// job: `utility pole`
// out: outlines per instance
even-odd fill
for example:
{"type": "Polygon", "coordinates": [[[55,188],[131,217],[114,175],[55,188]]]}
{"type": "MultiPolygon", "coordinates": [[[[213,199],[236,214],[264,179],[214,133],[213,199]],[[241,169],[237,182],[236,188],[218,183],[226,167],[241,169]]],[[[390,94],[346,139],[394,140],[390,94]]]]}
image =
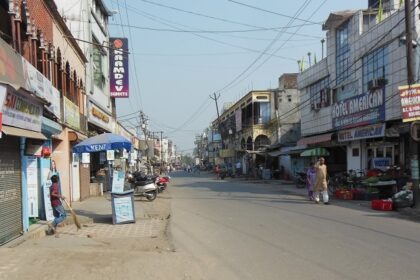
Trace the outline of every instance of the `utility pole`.
{"type": "Polygon", "coordinates": [[[215,92],[214,94],[213,92],[213,96],[210,95],[210,98],[215,101],[217,113],[218,119],[218,130],[220,134],[220,117],[218,105],[218,100],[220,97],[220,93],[217,97],[215,92]]]}
{"type": "Polygon", "coordinates": [[[162,174],[162,170],[163,166],[162,168],[163,160],[163,142],[162,144],[163,131],[159,131],[160,135],[160,174],[162,174]]]}
{"type": "Polygon", "coordinates": [[[146,160],[148,164],[149,162],[149,156],[148,156],[150,148],[148,144],[148,138],[147,140],[148,130],[148,119],[146,115],[145,115],[143,111],[140,111],[140,126],[142,129],[144,135],[146,147],[146,160]]]}
{"type": "MultiPolygon", "coordinates": [[[[411,1],[408,0],[404,2],[405,8],[405,20],[406,42],[406,53],[407,75],[407,80],[409,87],[415,83],[413,67],[413,58],[412,31],[411,22],[412,18],[411,11],[411,1]]],[[[413,183],[413,190],[414,208],[420,208],[419,185],[419,172],[418,149],[418,145],[417,141],[413,139],[412,135],[410,135],[409,144],[409,148],[411,156],[410,164],[411,168],[411,176],[413,183]]],[[[412,134],[412,128],[409,133],[412,134]]]]}

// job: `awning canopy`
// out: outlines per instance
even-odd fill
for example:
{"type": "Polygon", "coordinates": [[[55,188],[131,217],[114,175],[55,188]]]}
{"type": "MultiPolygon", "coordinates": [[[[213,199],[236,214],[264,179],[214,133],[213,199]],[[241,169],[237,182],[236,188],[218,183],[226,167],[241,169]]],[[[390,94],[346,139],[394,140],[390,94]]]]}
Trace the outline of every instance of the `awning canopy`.
{"type": "Polygon", "coordinates": [[[40,132],[33,131],[4,125],[2,127],[2,132],[6,134],[7,135],[22,137],[37,139],[43,140],[47,140],[47,137],[40,132]]]}
{"type": "Polygon", "coordinates": [[[325,134],[322,134],[308,137],[302,138],[297,142],[297,146],[301,146],[306,145],[313,144],[330,141],[333,134],[334,133],[329,133],[325,134]]]}
{"type": "Polygon", "coordinates": [[[268,155],[272,157],[276,157],[281,155],[282,152],[279,150],[274,150],[276,151],[272,151],[268,152],[268,155]]]}
{"type": "Polygon", "coordinates": [[[103,151],[121,149],[125,149],[130,152],[132,144],[129,140],[122,136],[110,133],[106,133],[94,136],[83,141],[73,147],[73,153],[86,153],[103,151]]]}
{"type": "Polygon", "coordinates": [[[328,156],[329,154],[329,153],[325,148],[319,147],[318,148],[314,148],[303,151],[300,155],[302,157],[311,157],[324,156],[328,156]]]}

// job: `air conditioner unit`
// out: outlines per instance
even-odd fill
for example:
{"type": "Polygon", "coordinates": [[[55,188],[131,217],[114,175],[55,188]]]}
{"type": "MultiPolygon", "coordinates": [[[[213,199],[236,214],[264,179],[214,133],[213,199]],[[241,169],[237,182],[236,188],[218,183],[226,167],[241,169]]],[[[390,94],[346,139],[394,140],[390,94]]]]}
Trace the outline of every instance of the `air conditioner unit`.
{"type": "Polygon", "coordinates": [[[320,111],[320,107],[321,109],[320,103],[312,103],[311,105],[311,109],[314,110],[318,111],[319,109],[320,111]]]}
{"type": "Polygon", "coordinates": [[[387,84],[387,80],[384,78],[377,78],[379,79],[374,79],[369,81],[368,84],[368,89],[371,90],[378,89],[383,87],[387,84]]]}

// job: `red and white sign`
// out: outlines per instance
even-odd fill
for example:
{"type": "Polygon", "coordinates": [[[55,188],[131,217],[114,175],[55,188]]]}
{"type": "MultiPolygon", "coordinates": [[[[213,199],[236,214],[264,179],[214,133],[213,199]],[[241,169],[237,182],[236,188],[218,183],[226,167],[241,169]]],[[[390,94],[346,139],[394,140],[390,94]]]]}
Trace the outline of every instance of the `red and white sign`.
{"type": "Polygon", "coordinates": [[[401,104],[402,110],[402,118],[403,122],[410,122],[420,120],[420,84],[414,84],[409,86],[402,86],[398,87],[400,95],[401,104]]]}

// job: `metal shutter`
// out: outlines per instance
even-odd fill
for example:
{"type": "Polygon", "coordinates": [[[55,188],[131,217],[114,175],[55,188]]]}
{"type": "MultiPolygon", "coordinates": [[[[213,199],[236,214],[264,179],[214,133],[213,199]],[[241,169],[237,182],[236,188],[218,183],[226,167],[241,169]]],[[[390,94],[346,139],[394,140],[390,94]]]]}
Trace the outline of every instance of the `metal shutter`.
{"type": "Polygon", "coordinates": [[[23,233],[22,214],[21,171],[21,167],[19,147],[19,138],[6,136],[3,133],[3,138],[0,139],[0,245],[1,245],[23,233]]]}

